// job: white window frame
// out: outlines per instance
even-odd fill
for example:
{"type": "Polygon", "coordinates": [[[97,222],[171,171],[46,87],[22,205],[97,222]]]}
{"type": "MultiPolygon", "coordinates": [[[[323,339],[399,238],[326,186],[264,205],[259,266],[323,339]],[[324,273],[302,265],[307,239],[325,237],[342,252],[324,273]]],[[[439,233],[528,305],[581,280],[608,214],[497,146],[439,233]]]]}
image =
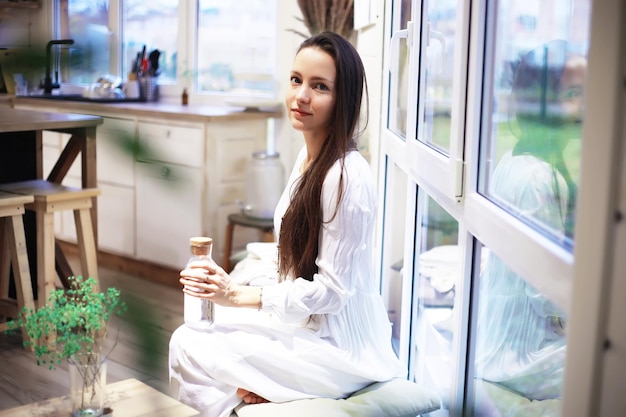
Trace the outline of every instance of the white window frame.
{"type": "MultiPolygon", "coordinates": [[[[394,163],[409,175],[409,189],[413,186],[419,187],[418,193],[425,192],[459,222],[459,245],[464,255],[461,280],[455,301],[455,305],[453,353],[456,358],[455,381],[448,400],[450,415],[459,415],[466,401],[471,401],[473,394],[466,391],[466,375],[473,365],[468,356],[471,313],[469,309],[471,293],[474,246],[478,241],[493,252],[531,285],[547,296],[564,311],[569,312],[575,299],[574,284],[575,271],[574,253],[505,211],[478,192],[478,180],[479,144],[484,113],[483,108],[483,80],[489,80],[485,63],[485,55],[494,39],[488,39],[485,28],[494,15],[487,7],[487,2],[467,2],[465,8],[457,8],[457,59],[462,63],[454,70],[453,114],[450,153],[450,158],[414,139],[417,123],[417,83],[419,72],[418,48],[411,47],[420,43],[420,30],[415,23],[413,30],[413,38],[409,45],[410,68],[409,105],[407,111],[407,137],[405,142],[387,128],[389,115],[394,115],[394,110],[388,107],[396,102],[390,99],[388,67],[393,62],[391,53],[385,54],[381,127],[380,166],[394,163]]],[[[405,282],[412,283],[414,267],[407,268],[408,260],[413,259],[419,250],[414,221],[417,202],[408,198],[404,217],[410,238],[405,239],[405,282]]],[[[392,8],[387,1],[385,39],[392,39],[390,19],[392,8]]],[[[414,0],[412,12],[414,21],[419,21],[422,2],[414,0]]],[[[584,233],[580,226],[585,220],[577,219],[577,252],[584,233]]],[[[402,324],[411,321],[411,307],[401,313],[402,324]]],[[[401,347],[402,359],[411,361],[410,346],[401,347]]],[[[584,122],[585,138],[590,136],[589,119],[594,116],[587,114],[584,122]]],[[[387,220],[381,209],[379,223],[382,227],[387,220]]],[[[382,187],[385,183],[384,172],[381,168],[379,182],[382,187]]],[[[410,344],[410,331],[400,342],[410,344]]],[[[382,246],[385,238],[380,231],[378,245],[382,246]]],[[[395,47],[386,42],[386,50],[391,51],[395,47]]],[[[381,191],[381,206],[385,197],[381,191]]],[[[569,340],[568,351],[573,350],[569,340]]]]}

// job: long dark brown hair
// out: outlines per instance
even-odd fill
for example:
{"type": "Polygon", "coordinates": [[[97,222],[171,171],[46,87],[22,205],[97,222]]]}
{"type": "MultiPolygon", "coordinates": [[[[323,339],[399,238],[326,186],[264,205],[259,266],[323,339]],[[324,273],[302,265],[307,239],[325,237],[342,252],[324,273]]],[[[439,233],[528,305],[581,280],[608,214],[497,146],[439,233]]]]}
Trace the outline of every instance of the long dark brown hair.
{"type": "Polygon", "coordinates": [[[364,67],[357,51],[345,38],[335,32],[323,32],[304,40],[297,51],[307,48],[318,48],[331,56],[335,63],[336,74],[335,85],[335,105],[329,124],[329,132],[319,154],[295,184],[290,204],[283,218],[279,238],[279,274],[282,280],[290,275],[293,279],[300,277],[311,281],[318,269],[315,262],[318,254],[320,228],[324,220],[321,204],[322,185],[328,172],[337,160],[341,160],[341,173],[338,185],[337,207],[343,195],[343,171],[346,153],[356,148],[354,137],[359,118],[364,88],[367,98],[367,90],[364,67]]]}

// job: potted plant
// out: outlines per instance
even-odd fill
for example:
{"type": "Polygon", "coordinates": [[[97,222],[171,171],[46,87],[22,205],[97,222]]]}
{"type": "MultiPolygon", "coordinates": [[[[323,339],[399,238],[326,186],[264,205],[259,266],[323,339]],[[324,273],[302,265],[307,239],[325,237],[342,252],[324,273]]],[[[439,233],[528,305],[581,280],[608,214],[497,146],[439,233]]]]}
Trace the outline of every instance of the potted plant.
{"type": "Polygon", "coordinates": [[[122,314],[128,308],[120,298],[120,291],[115,288],[109,288],[105,291],[100,291],[97,281],[92,278],[84,279],[80,277],[68,277],[69,288],[55,290],[45,304],[36,310],[24,308],[15,319],[7,323],[9,332],[23,327],[27,336],[23,342],[25,346],[32,349],[39,365],[45,365],[53,369],[66,359],[69,365],[71,398],[72,402],[72,415],[76,417],[103,414],[104,386],[106,382],[106,355],[102,352],[109,322],[112,317],[122,314]]]}

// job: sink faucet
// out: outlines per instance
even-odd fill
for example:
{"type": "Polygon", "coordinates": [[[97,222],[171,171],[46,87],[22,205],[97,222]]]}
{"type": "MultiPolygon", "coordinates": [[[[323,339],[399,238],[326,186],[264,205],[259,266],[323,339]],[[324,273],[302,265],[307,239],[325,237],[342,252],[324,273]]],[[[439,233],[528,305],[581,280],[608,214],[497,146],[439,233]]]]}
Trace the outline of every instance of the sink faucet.
{"type": "Polygon", "coordinates": [[[62,39],[60,40],[52,40],[47,43],[46,48],[46,69],[45,78],[40,86],[44,90],[44,94],[51,94],[53,88],[59,88],[58,79],[58,70],[55,70],[55,81],[53,84],[51,76],[52,56],[52,45],[70,45],[74,44],[74,39],[62,39]]]}

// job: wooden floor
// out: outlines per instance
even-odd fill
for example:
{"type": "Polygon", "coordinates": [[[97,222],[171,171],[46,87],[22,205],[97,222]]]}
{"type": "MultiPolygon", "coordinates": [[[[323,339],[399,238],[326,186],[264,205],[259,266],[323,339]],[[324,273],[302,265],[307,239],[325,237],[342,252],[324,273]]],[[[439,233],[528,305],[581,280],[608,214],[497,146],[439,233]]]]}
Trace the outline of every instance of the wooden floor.
{"type": "MultiPolygon", "coordinates": [[[[130,310],[122,316],[112,321],[107,338],[106,351],[110,351],[107,364],[107,383],[115,382],[129,378],[136,378],[162,392],[169,394],[167,358],[169,338],[171,334],[183,321],[183,296],[181,291],[175,287],[155,283],[115,271],[100,268],[100,281],[103,288],[113,286],[121,290],[123,299],[127,302],[130,310]]],[[[69,378],[66,363],[53,370],[49,370],[45,365],[37,366],[34,355],[22,347],[21,335],[7,335],[0,332],[0,410],[68,394],[69,378]]]]}

